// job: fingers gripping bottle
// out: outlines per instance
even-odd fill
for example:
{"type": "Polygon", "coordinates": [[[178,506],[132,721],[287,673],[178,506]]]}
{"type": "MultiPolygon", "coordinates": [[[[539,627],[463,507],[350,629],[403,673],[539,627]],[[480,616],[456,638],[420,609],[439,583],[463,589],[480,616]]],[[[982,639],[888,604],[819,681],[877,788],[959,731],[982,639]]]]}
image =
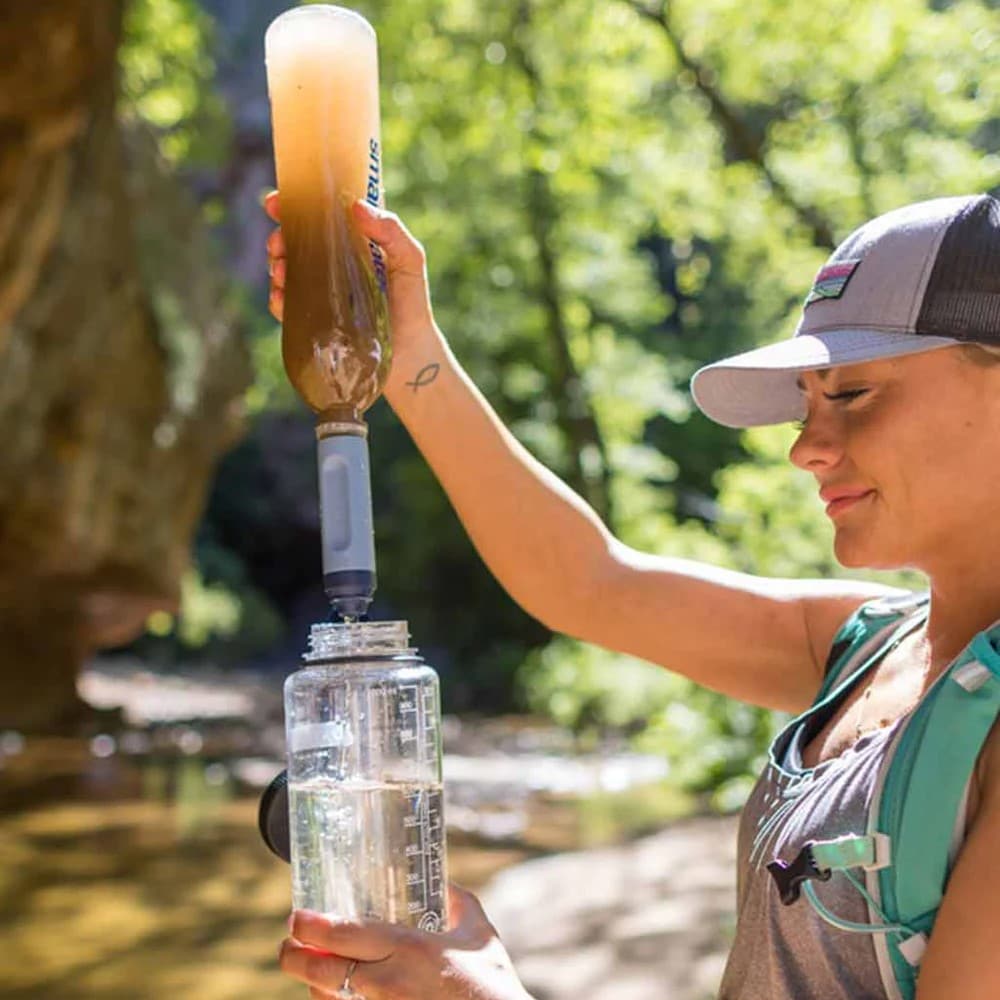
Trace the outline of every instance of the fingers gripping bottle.
{"type": "Polygon", "coordinates": [[[390,363],[385,264],[380,249],[360,235],[350,220],[351,203],[361,198],[376,206],[383,204],[376,35],[370,24],[355,12],[329,5],[314,4],[289,10],[272,21],[264,38],[287,269],[282,332],[283,365],[293,386],[317,416],[318,457],[323,546],[324,587],[335,609],[348,620],[364,616],[376,587],[367,436],[363,415],[381,393],[390,363]]]}
{"type": "Polygon", "coordinates": [[[407,643],[408,635],[405,621],[324,624],[313,626],[305,665],[285,681],[285,700],[290,838],[294,906],[348,919],[372,917],[436,932],[446,927],[446,884],[438,678],[407,643]]]}

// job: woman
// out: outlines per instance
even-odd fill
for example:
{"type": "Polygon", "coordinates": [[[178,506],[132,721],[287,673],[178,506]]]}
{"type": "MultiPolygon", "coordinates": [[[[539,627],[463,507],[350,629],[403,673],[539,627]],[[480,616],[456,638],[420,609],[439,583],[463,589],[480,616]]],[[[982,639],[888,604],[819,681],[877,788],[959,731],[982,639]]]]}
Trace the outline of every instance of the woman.
{"type": "MultiPolygon", "coordinates": [[[[801,420],[791,460],[814,476],[835,532],[835,553],[845,567],[917,568],[930,578],[929,601],[864,582],[766,579],[630,549],[612,537],[588,506],[513,440],[456,362],[432,315],[422,249],[396,217],[358,204],[354,213],[360,230],[383,248],[388,262],[395,364],[385,393],[447,492],[482,557],[513,599],[552,629],[677,670],[701,684],[753,704],[800,714],[811,707],[846,636],[873,616],[890,613],[892,638],[842,693],[787,729],[745,810],[740,832],[739,921],[720,996],[725,1000],[874,1000],[892,995],[872,934],[850,934],[827,925],[809,906],[783,906],[766,866],[784,871],[806,843],[851,831],[873,799],[875,776],[895,733],[972,638],[1000,618],[1000,365],[988,347],[1000,344],[1000,203],[986,195],[924,202],[880,217],[852,233],[818,274],[794,338],[703,368],[693,379],[694,400],[711,417],[732,427],[801,420]]],[[[475,898],[455,889],[453,929],[437,937],[375,923],[334,923],[312,914],[297,913],[282,951],[282,968],[323,996],[345,986],[369,997],[522,997],[526,994],[475,898]]],[[[970,782],[960,848],[922,960],[916,1000],[993,1000],[1000,995],[1000,868],[993,856],[1000,839],[1000,738],[989,728],[970,782]]],[[[272,313],[281,318],[285,254],[279,229],[269,239],[272,313]]],[[[860,896],[829,884],[828,906],[857,923],[867,911],[860,896]]],[[[265,208],[278,221],[278,198],[272,194],[265,208]]]]}

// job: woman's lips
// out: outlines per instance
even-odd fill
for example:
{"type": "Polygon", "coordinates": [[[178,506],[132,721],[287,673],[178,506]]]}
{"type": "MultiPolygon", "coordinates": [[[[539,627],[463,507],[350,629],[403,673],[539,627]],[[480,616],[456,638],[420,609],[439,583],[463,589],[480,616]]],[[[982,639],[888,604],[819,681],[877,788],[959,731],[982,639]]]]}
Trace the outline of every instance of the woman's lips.
{"type": "Polygon", "coordinates": [[[826,515],[833,518],[874,494],[874,490],[867,490],[861,492],[835,495],[830,498],[826,506],[826,515]]]}

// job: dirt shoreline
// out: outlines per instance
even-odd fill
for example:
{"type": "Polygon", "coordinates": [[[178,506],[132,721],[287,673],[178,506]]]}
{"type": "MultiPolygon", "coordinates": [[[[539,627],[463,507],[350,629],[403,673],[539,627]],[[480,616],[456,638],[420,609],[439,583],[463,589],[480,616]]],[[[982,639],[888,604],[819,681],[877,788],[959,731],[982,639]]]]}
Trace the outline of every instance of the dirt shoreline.
{"type": "Polygon", "coordinates": [[[734,926],[736,817],[702,817],[678,822],[660,832],[620,846],[564,853],[523,862],[499,873],[480,894],[485,907],[501,935],[530,994],[538,1000],[663,1000],[711,1000],[716,994],[734,926]]]}

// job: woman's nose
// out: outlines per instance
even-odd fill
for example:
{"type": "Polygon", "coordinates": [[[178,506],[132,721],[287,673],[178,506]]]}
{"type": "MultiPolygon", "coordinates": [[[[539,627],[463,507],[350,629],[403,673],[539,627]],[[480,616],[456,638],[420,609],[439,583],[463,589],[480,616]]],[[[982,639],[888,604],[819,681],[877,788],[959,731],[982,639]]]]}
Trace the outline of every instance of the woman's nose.
{"type": "Polygon", "coordinates": [[[793,464],[802,469],[812,472],[833,467],[839,462],[843,454],[843,444],[835,420],[814,413],[806,422],[790,450],[789,457],[793,464]]]}

